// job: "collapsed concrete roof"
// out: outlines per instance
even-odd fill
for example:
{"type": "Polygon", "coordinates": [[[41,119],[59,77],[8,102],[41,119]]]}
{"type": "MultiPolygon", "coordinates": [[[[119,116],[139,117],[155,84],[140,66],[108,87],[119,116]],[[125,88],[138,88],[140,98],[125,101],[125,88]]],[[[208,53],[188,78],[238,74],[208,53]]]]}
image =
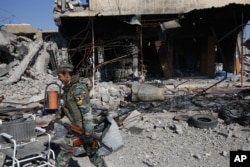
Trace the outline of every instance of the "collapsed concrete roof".
{"type": "Polygon", "coordinates": [[[250,2],[247,0],[239,0],[236,2],[233,0],[219,0],[221,1],[211,0],[212,1],[201,0],[198,2],[195,0],[185,1],[181,1],[163,0],[150,0],[152,1],[136,0],[138,1],[129,0],[125,3],[122,1],[118,3],[116,0],[91,0],[85,5],[81,5],[80,3],[72,2],[67,2],[64,0],[59,2],[55,2],[54,9],[54,17],[55,23],[59,26],[63,25],[61,19],[80,18],[87,18],[97,16],[112,16],[110,17],[119,16],[137,16],[140,21],[147,19],[151,20],[153,19],[157,19],[157,23],[175,19],[182,14],[197,10],[216,8],[219,8],[234,4],[246,6],[246,5],[250,5],[250,2]],[[159,15],[172,15],[172,18],[160,18],[159,15]],[[150,15],[154,17],[146,17],[150,15]]]}
{"type": "Polygon", "coordinates": [[[208,1],[206,0],[202,0],[198,1],[194,0],[184,1],[160,0],[153,0],[149,1],[141,0],[133,1],[135,0],[127,0],[126,2],[122,1],[118,3],[116,0],[90,0],[89,5],[89,10],[79,11],[60,14],[63,16],[86,16],[86,17],[98,15],[108,16],[121,15],[129,15],[133,14],[137,15],[150,14],[167,14],[186,13],[193,10],[198,9],[203,9],[215,7],[220,7],[228,5],[232,3],[237,4],[250,4],[249,0],[237,0],[237,2],[234,0],[219,0],[221,1],[213,0],[208,1]]]}
{"type": "MultiPolygon", "coordinates": [[[[179,26],[186,28],[193,29],[194,25],[206,27],[212,27],[220,29],[216,31],[230,31],[238,26],[238,30],[242,24],[244,25],[250,18],[249,10],[250,6],[250,2],[247,0],[239,0],[236,2],[231,0],[211,1],[202,0],[198,2],[193,0],[182,2],[174,2],[170,0],[157,0],[147,1],[141,0],[135,1],[129,0],[124,3],[123,1],[118,3],[114,0],[91,0],[85,5],[79,4],[77,0],[73,2],[67,2],[64,0],[62,1],[55,2],[54,7],[54,19],[57,26],[58,26],[61,33],[69,37],[82,31],[89,23],[91,16],[95,21],[94,25],[95,29],[95,35],[99,38],[108,32],[116,32],[122,29],[126,29],[126,32],[134,32],[134,27],[130,28],[128,24],[132,25],[131,21],[137,21],[140,26],[149,30],[149,32],[144,30],[143,38],[151,38],[151,35],[158,36],[159,32],[159,27],[166,22],[177,20],[181,25],[179,26]]],[[[113,37],[121,36],[119,35],[125,31],[114,33],[113,37]]],[[[130,35],[134,36],[134,33],[128,33],[127,36],[130,35]]],[[[108,38],[113,38],[109,33],[108,38]]]]}

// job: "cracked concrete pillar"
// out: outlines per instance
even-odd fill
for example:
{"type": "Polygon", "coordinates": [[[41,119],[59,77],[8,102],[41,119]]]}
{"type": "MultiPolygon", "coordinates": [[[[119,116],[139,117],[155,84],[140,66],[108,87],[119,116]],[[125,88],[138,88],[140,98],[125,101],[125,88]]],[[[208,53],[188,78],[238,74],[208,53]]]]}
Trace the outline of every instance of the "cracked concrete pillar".
{"type": "Polygon", "coordinates": [[[138,49],[136,45],[132,46],[133,53],[132,51],[133,55],[133,62],[132,65],[133,63],[132,67],[133,73],[135,77],[138,77],[139,76],[138,71],[138,49]]]}
{"type": "Polygon", "coordinates": [[[65,12],[66,10],[66,0],[61,0],[61,12],[65,12]]]}
{"type": "Polygon", "coordinates": [[[42,52],[40,52],[38,57],[37,58],[36,63],[35,61],[34,67],[36,71],[36,72],[41,73],[47,73],[48,66],[50,59],[50,55],[47,51],[48,43],[44,44],[43,50],[40,51],[42,52]]]}

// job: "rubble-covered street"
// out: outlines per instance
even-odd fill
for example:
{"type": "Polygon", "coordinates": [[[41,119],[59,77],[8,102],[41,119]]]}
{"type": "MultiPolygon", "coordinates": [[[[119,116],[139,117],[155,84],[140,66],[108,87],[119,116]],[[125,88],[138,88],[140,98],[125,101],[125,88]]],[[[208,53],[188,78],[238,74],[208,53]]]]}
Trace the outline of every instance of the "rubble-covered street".
{"type": "MultiPolygon", "coordinates": [[[[229,161],[230,151],[241,150],[250,150],[249,143],[250,143],[249,128],[250,120],[249,101],[250,93],[248,87],[248,81],[244,82],[245,87],[241,87],[240,75],[228,78],[188,77],[175,78],[166,80],[157,78],[148,80],[144,82],[129,80],[122,82],[97,82],[94,87],[90,90],[92,107],[97,119],[102,115],[109,115],[113,117],[118,124],[122,137],[124,145],[121,149],[105,157],[109,167],[163,167],[167,166],[176,167],[180,167],[184,166],[191,167],[204,167],[219,166],[224,167],[229,166],[229,161]],[[191,125],[188,120],[196,114],[203,114],[214,117],[218,122],[214,128],[198,128],[191,125]]],[[[0,118],[2,123],[7,122],[21,121],[25,118],[27,114],[35,114],[37,125],[45,128],[52,118],[53,112],[51,114],[42,116],[42,112],[46,107],[46,91],[53,90],[59,91],[57,86],[51,83],[61,84],[51,70],[46,68],[37,68],[28,62],[40,62],[39,57],[35,56],[38,53],[42,55],[47,53],[40,49],[34,50],[38,52],[33,54],[34,57],[30,60],[25,60],[20,57],[15,58],[11,61],[16,63],[11,70],[5,72],[0,79],[0,118]],[[13,70],[21,66],[27,69],[20,71],[13,70]]],[[[70,164],[71,167],[80,166],[92,166],[87,158],[79,157],[74,157],[70,164]]],[[[81,82],[91,83],[89,79],[82,77],[81,82]]],[[[6,65],[2,64],[2,69],[9,69],[6,65]]],[[[3,162],[4,157],[1,153],[0,162],[3,162]]]]}
{"type": "MultiPolygon", "coordinates": [[[[184,113],[179,113],[175,114],[171,113],[159,113],[155,114],[149,113],[141,117],[143,118],[135,127],[128,130],[126,129],[122,129],[122,133],[124,141],[124,148],[117,152],[105,158],[110,167],[164,167],[168,166],[173,167],[180,167],[184,166],[189,167],[209,167],[213,166],[228,167],[230,160],[230,151],[235,150],[240,150],[249,151],[249,144],[250,140],[249,135],[249,127],[243,127],[236,124],[225,125],[225,123],[220,119],[217,128],[211,129],[198,129],[190,126],[184,121],[174,121],[172,118],[176,115],[184,113]]],[[[91,166],[86,158],[85,159],[81,166],[89,164],[85,166],[91,166]]],[[[212,112],[204,112],[208,114],[212,112]]]]}
{"type": "MultiPolygon", "coordinates": [[[[112,96],[121,98],[119,105],[115,107],[110,104],[105,104],[107,98],[100,98],[98,103],[93,103],[93,107],[97,109],[95,112],[107,112],[117,120],[123,139],[124,145],[122,149],[105,157],[110,167],[133,167],[158,166],[160,167],[171,166],[177,167],[182,166],[201,166],[205,167],[214,166],[229,166],[229,161],[230,151],[237,150],[249,150],[249,144],[250,140],[249,131],[249,118],[248,125],[241,125],[234,120],[226,125],[225,120],[218,118],[218,124],[215,128],[203,129],[197,128],[189,125],[187,121],[190,116],[197,114],[202,114],[213,115],[216,119],[219,113],[224,109],[235,113],[238,118],[244,112],[249,114],[248,100],[249,96],[247,89],[239,88],[235,86],[240,82],[225,81],[210,89],[206,93],[199,95],[202,90],[219,81],[218,80],[204,79],[188,79],[188,82],[183,82],[183,80],[172,80],[164,81],[155,80],[153,85],[164,90],[164,100],[142,101],[132,102],[121,96],[128,96],[133,93],[130,86],[133,82],[122,83],[121,85],[110,82],[97,85],[95,89],[104,91],[108,88],[113,91],[105,95],[110,98],[112,96]],[[99,103],[104,103],[107,108],[103,108],[97,107],[99,103]],[[125,118],[131,115],[134,115],[129,119],[125,118]],[[113,92],[123,92],[120,94],[113,92]]],[[[39,117],[43,105],[44,91],[47,84],[58,80],[49,74],[45,74],[36,79],[27,78],[21,80],[15,84],[4,85],[2,80],[1,83],[1,117],[2,120],[16,120],[20,119],[20,113],[35,113],[39,124],[45,126],[49,121],[51,117],[50,115],[39,117]],[[16,111],[12,108],[10,113],[7,109],[10,107],[16,107],[16,111]]],[[[80,166],[91,166],[87,158],[75,157],[75,161],[71,161],[72,167],[76,166],[76,160],[80,166]]],[[[97,99],[96,95],[92,95],[97,99]]]]}

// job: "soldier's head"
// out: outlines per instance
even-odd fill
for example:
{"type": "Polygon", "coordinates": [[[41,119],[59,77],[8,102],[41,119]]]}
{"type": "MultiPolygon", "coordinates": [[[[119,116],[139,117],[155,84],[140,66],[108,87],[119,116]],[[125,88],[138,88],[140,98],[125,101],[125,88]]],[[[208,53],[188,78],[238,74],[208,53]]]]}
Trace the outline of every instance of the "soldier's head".
{"type": "Polygon", "coordinates": [[[71,79],[71,78],[74,73],[74,66],[71,64],[63,64],[59,66],[57,72],[58,78],[63,84],[67,84],[71,79]]]}

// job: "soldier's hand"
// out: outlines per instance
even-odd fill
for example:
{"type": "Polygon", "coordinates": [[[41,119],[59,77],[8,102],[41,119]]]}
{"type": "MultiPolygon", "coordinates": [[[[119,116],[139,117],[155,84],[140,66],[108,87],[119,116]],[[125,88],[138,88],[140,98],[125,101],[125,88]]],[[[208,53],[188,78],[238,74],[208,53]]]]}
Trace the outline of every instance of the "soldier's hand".
{"type": "Polygon", "coordinates": [[[83,144],[89,146],[91,145],[93,141],[93,137],[90,135],[84,135],[82,139],[83,140],[83,144]]]}

